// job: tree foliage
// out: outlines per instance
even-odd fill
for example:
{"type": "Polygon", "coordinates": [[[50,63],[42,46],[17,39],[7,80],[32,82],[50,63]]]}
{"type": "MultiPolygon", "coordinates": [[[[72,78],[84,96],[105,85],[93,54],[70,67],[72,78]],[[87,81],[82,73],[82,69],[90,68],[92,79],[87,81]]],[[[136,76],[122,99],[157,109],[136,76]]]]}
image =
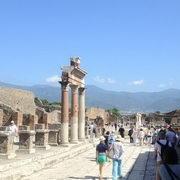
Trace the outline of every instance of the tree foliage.
{"type": "Polygon", "coordinates": [[[108,109],[107,112],[112,113],[110,114],[114,115],[119,118],[122,117],[122,116],[119,111],[120,110],[115,107],[111,108],[113,109],[108,109]]]}
{"type": "Polygon", "coordinates": [[[40,99],[43,105],[61,105],[61,103],[57,102],[49,102],[45,99],[40,99]]]}

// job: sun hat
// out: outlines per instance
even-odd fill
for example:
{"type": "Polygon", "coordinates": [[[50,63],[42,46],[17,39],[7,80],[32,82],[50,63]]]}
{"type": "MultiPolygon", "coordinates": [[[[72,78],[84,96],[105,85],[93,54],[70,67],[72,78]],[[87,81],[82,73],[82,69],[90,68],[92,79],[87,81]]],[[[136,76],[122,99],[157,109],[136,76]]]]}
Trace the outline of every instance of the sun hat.
{"type": "Polygon", "coordinates": [[[117,135],[116,140],[118,141],[122,141],[123,140],[120,135],[117,135]]]}
{"type": "Polygon", "coordinates": [[[104,141],[105,140],[104,136],[101,136],[99,139],[100,141],[104,141]]]}

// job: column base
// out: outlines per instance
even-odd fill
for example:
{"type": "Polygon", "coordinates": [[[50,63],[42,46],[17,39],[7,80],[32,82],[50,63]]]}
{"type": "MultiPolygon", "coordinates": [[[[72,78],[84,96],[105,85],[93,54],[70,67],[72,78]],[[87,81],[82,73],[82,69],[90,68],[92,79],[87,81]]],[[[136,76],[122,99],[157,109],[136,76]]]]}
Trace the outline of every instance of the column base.
{"type": "Polygon", "coordinates": [[[68,143],[60,143],[60,145],[58,146],[65,147],[69,147],[71,145],[68,143]]]}
{"type": "Polygon", "coordinates": [[[49,145],[45,145],[47,146],[36,146],[34,147],[38,149],[49,150],[51,147],[49,145]]]}
{"type": "Polygon", "coordinates": [[[27,154],[31,154],[35,153],[35,149],[19,149],[15,151],[18,153],[27,154]]]}
{"type": "Polygon", "coordinates": [[[0,154],[0,159],[12,159],[16,157],[16,155],[17,154],[13,153],[8,155],[6,154],[0,154]]]}
{"type": "Polygon", "coordinates": [[[72,144],[79,144],[79,141],[77,140],[73,140],[69,142],[72,144]]]}
{"type": "Polygon", "coordinates": [[[47,143],[51,146],[58,146],[60,144],[56,143],[47,143]]]}
{"type": "Polygon", "coordinates": [[[84,138],[79,139],[80,142],[85,142],[87,140],[84,138]]]}

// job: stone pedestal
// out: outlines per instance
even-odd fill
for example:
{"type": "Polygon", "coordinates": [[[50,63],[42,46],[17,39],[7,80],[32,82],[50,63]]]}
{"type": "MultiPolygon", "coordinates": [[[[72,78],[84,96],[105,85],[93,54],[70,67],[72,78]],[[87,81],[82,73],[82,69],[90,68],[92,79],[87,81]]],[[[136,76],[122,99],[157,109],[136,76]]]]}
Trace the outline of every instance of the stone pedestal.
{"type": "Polygon", "coordinates": [[[14,136],[11,132],[5,131],[0,131],[0,160],[1,158],[5,159],[3,158],[7,159],[11,159],[15,157],[16,156],[13,150],[13,144],[14,136]]]}
{"type": "Polygon", "coordinates": [[[35,134],[35,131],[29,129],[31,128],[28,126],[20,126],[19,129],[19,149],[15,152],[20,153],[26,153],[28,154],[35,153],[35,151],[33,143],[34,138],[35,134]]]}
{"type": "Polygon", "coordinates": [[[0,109],[0,126],[4,125],[3,124],[3,111],[4,110],[0,109]]]}
{"type": "Polygon", "coordinates": [[[55,124],[48,124],[49,136],[49,137],[48,141],[49,145],[56,146],[58,145],[59,137],[60,130],[61,126],[61,124],[57,124],[53,123],[55,124]]]}
{"type": "Polygon", "coordinates": [[[35,127],[36,130],[35,141],[36,148],[41,148],[46,150],[50,149],[50,146],[48,144],[48,138],[49,130],[45,129],[45,125],[43,124],[36,124],[35,127]]]}

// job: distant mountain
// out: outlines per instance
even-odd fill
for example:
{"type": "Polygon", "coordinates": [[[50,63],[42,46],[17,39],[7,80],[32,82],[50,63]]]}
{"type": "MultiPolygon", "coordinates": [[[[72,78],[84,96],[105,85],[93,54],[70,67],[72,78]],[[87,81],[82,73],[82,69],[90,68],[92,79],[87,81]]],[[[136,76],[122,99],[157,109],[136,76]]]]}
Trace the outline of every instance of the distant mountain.
{"type": "MultiPolygon", "coordinates": [[[[127,112],[131,113],[136,112],[152,112],[156,111],[167,112],[176,109],[180,109],[180,90],[178,89],[169,89],[164,91],[158,92],[151,92],[153,93],[145,92],[139,92],[135,93],[125,92],[117,92],[105,90],[97,87],[95,86],[89,85],[85,87],[87,87],[86,96],[86,105],[89,107],[101,107],[107,109],[114,107],[115,107],[119,108],[121,112],[127,112]]],[[[3,86],[17,88],[32,91],[37,97],[46,99],[51,102],[59,102],[60,100],[60,88],[46,85],[25,86],[21,86],[4,83],[0,82],[0,86],[3,86]]]]}

